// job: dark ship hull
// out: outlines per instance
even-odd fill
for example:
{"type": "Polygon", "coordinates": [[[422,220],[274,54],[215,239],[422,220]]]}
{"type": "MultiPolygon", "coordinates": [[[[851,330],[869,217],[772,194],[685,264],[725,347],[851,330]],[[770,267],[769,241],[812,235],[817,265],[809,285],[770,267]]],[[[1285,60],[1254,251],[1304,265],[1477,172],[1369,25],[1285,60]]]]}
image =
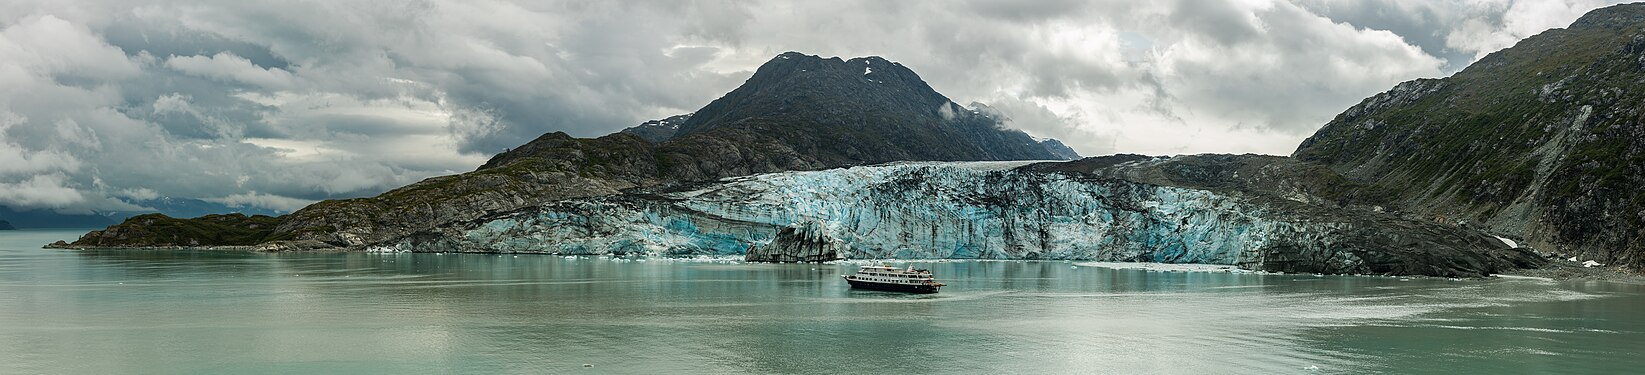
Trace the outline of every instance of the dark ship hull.
{"type": "Polygon", "coordinates": [[[846,279],[852,288],[857,288],[888,291],[929,294],[927,293],[937,293],[939,289],[939,285],[917,284],[905,284],[883,283],[846,279]]]}

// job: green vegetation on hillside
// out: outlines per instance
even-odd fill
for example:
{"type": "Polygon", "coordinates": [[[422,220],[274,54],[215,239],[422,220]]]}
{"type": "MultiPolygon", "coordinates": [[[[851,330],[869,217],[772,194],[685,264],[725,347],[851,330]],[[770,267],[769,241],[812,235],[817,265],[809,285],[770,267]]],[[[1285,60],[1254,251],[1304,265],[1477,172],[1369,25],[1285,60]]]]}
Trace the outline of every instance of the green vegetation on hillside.
{"type": "Polygon", "coordinates": [[[89,232],[73,245],[84,247],[112,246],[129,247],[212,246],[247,246],[284,238],[273,234],[280,219],[262,215],[248,216],[240,214],[207,215],[190,219],[174,218],[158,213],[135,216],[104,230],[89,232]]]}
{"type": "Polygon", "coordinates": [[[1300,145],[1293,157],[1323,163],[1348,176],[1394,192],[1406,209],[1443,220],[1478,223],[1496,232],[1527,237],[1530,241],[1612,262],[1645,265],[1645,246],[1635,240],[1645,226],[1645,198],[1637,187],[1645,185],[1645,131],[1641,124],[1645,102],[1645,4],[1629,4],[1594,10],[1566,29],[1554,29],[1524,40],[1513,47],[1491,54],[1450,78],[1409,81],[1350,108],[1300,145]]]}

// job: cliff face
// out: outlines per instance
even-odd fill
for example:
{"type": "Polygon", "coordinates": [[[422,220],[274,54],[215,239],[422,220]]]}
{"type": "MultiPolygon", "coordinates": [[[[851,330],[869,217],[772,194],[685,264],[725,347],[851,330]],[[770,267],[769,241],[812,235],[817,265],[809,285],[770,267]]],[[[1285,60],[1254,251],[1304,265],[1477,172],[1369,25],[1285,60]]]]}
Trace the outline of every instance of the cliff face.
{"type": "Polygon", "coordinates": [[[1628,4],[1591,11],[1566,29],[1552,29],[1488,56],[1450,78],[1408,81],[1348,109],[1299,146],[1293,156],[1302,160],[1322,163],[1352,179],[1388,191],[1392,206],[1422,219],[1484,227],[1489,231],[1527,238],[1529,244],[1611,263],[1645,266],[1645,245],[1636,239],[1645,234],[1645,181],[1645,112],[1645,4],[1628,4]]]}
{"type": "MultiPolygon", "coordinates": [[[[1209,156],[1165,159],[1143,158],[1091,169],[1062,163],[1016,168],[1024,163],[909,163],[818,171],[763,174],[674,189],[568,201],[496,215],[409,236],[382,251],[538,252],[568,254],[742,254],[754,247],[750,260],[794,260],[831,253],[852,258],[1077,259],[1225,264],[1251,269],[1288,272],[1460,276],[1478,276],[1511,268],[1537,266],[1541,258],[1522,249],[1510,249],[1504,242],[1464,228],[1404,219],[1367,207],[1339,205],[1327,197],[1303,194],[1287,197],[1231,186],[1221,191],[1160,185],[1116,176],[1137,174],[1189,179],[1176,167],[1194,163],[1273,165],[1285,159],[1253,156],[1209,156]]],[[[1280,165],[1270,170],[1281,175],[1288,166],[1280,165]]],[[[1314,183],[1287,177],[1301,186],[1314,183]]]]}

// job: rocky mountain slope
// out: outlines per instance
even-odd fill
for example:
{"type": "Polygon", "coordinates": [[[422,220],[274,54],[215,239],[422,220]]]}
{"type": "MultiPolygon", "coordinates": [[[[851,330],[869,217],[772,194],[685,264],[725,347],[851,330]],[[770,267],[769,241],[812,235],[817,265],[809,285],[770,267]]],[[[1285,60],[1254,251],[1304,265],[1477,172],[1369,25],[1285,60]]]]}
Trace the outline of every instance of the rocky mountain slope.
{"type": "MultiPolygon", "coordinates": [[[[907,67],[875,57],[840,60],[790,52],[777,56],[759,68],[745,84],[689,116],[675,116],[600,138],[582,139],[555,132],[498,155],[472,173],[432,178],[369,198],[323,201],[281,217],[264,248],[271,250],[360,249],[440,225],[564,199],[615,194],[624,189],[780,171],[809,170],[901,160],[1042,160],[1067,158],[1066,150],[1056,150],[1018,130],[1003,129],[997,118],[966,109],[936,92],[907,67]]],[[[145,221],[128,220],[103,231],[93,231],[67,247],[155,245],[148,236],[131,236],[162,230],[144,227],[145,221]]],[[[190,238],[161,235],[155,238],[190,238]]]]}
{"type": "Polygon", "coordinates": [[[1348,109],[1299,146],[1292,156],[1301,160],[1325,164],[1349,178],[1388,191],[1396,208],[1426,220],[1465,224],[1508,236],[1521,237],[1537,248],[1554,249],[1603,262],[1645,266],[1645,209],[1645,115],[1645,4],[1627,4],[1598,9],[1578,19],[1569,28],[1549,30],[1487,56],[1450,78],[1408,81],[1348,109]]]}
{"type": "Polygon", "coordinates": [[[765,174],[610,196],[570,200],[498,214],[409,236],[377,251],[442,251],[582,254],[746,255],[750,261],[812,261],[839,258],[904,258],[1061,259],[1227,264],[1255,270],[1308,273],[1418,275],[1469,277],[1542,264],[1540,256],[1474,230],[1382,213],[1346,181],[1322,167],[1271,156],[1208,155],[1162,158],[1125,155],[1023,166],[1023,162],[909,163],[765,174]]]}

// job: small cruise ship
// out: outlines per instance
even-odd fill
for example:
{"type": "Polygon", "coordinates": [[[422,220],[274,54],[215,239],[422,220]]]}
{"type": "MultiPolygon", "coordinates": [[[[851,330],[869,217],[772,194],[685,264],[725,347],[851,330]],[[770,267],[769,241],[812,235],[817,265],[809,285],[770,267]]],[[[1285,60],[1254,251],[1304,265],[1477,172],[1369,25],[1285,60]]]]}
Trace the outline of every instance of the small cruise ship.
{"type": "Polygon", "coordinates": [[[930,271],[923,269],[915,269],[910,266],[905,270],[883,265],[862,266],[854,275],[841,275],[853,288],[859,288],[892,291],[919,293],[937,293],[940,287],[946,285],[935,282],[930,271]]]}

